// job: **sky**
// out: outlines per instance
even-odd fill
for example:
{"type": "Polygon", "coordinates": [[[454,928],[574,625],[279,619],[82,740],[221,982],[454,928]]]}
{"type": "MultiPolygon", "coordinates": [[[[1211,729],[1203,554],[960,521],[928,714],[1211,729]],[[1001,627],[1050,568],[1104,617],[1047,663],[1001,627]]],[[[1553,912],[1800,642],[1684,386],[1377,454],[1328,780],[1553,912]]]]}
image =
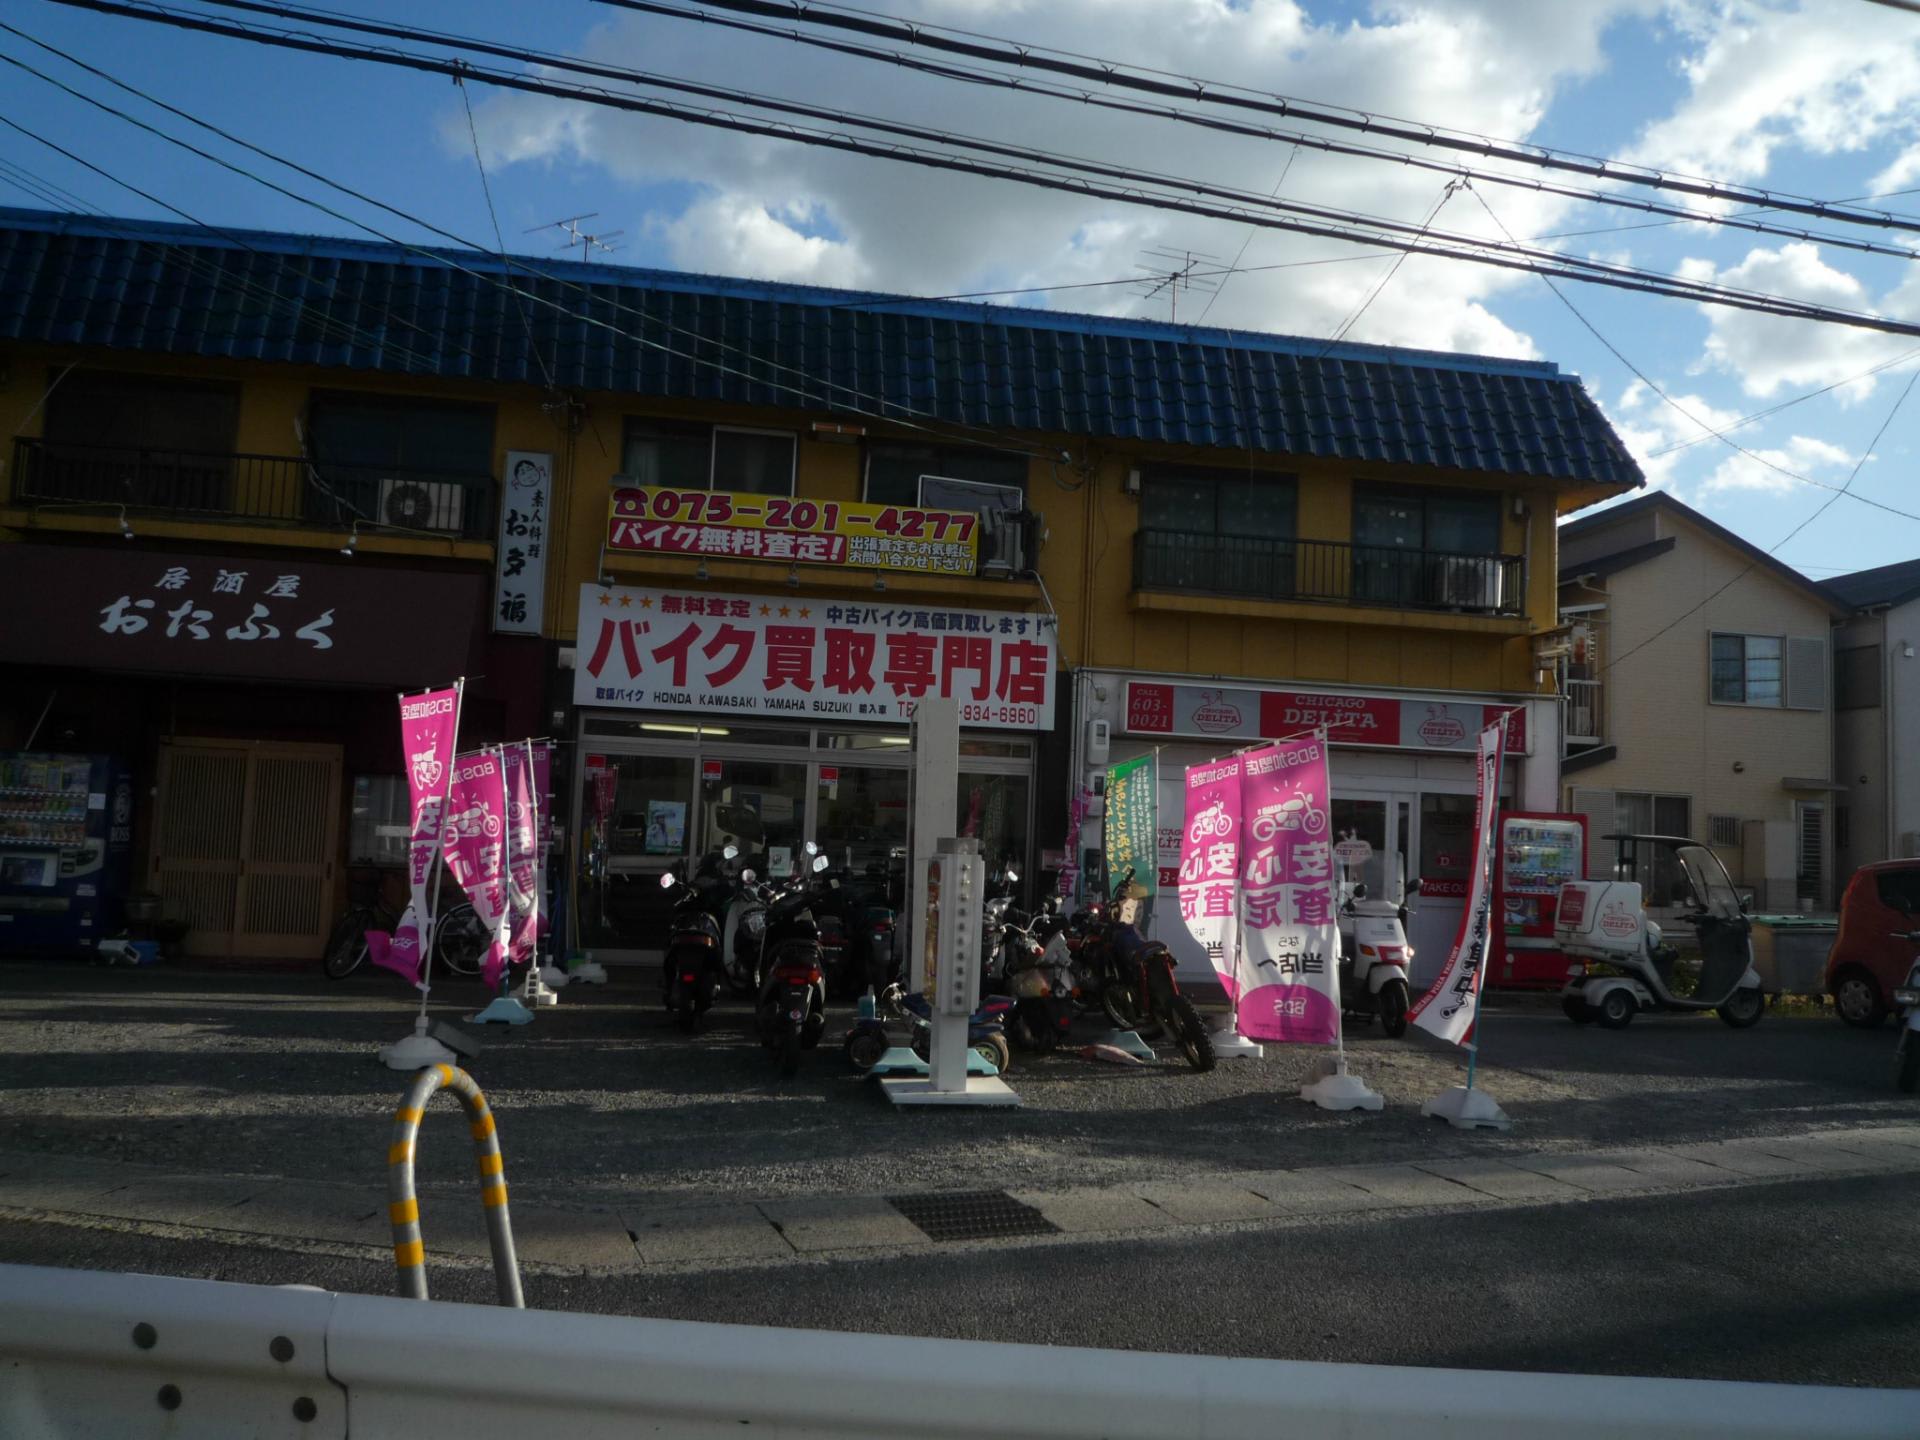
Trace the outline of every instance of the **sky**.
{"type": "MultiPolygon", "coordinates": [[[[331,57],[305,55],[32,0],[9,0],[0,19],[131,86],[489,249],[557,254],[555,220],[587,212],[619,263],[933,295],[1037,287],[1004,303],[1223,326],[1432,349],[1548,360],[1582,377],[1650,479],[1815,578],[1920,556],[1920,522],[1834,493],[1833,486],[1919,516],[1920,394],[1900,402],[1920,362],[1920,339],[1697,304],[1440,260],[1384,257],[1349,244],[938,171],[331,57]],[[1123,285],[1159,249],[1243,267],[1206,290],[1123,285]]],[[[1855,0],[864,0],[867,9],[1345,107],[1825,200],[1878,196],[1878,207],[1920,215],[1920,13],[1855,0]]],[[[1920,268],[1806,238],[1745,232],[1482,182],[1447,195],[1442,174],[976,86],[586,0],[335,0],[327,7],[1161,172],[1478,235],[1512,234],[1581,256],[1920,321],[1920,268]]],[[[94,213],[367,237],[355,220],[414,243],[438,238],[214,139],[5,31],[0,52],[341,211],[331,216],[152,137],[12,66],[1,70],[1,203],[44,208],[46,194],[94,213]],[[58,143],[105,176],[39,143],[58,143]]],[[[1781,227],[1920,246],[1920,234],[1771,214],[1781,227]]]]}

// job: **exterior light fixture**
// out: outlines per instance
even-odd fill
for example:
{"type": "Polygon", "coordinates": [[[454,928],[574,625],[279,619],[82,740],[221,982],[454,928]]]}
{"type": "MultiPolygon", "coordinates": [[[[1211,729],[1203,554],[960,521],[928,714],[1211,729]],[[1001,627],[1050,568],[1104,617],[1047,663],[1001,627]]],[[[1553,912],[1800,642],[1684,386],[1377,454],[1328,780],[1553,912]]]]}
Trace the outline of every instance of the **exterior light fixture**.
{"type": "Polygon", "coordinates": [[[797,563],[791,564],[786,579],[786,584],[790,587],[797,588],[800,584],[800,578],[797,563]]]}

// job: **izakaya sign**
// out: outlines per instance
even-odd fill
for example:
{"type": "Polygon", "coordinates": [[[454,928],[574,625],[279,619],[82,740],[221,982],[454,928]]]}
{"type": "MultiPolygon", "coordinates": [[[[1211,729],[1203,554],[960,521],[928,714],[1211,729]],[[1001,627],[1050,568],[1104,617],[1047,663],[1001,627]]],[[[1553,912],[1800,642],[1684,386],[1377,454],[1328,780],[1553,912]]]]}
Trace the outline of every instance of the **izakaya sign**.
{"type": "Polygon", "coordinates": [[[974,513],[728,492],[641,486],[616,489],[611,496],[607,542],[608,550],[761,559],[797,563],[963,575],[975,574],[980,520],[974,513]]]}
{"type": "Polygon", "coordinates": [[[1032,730],[1052,726],[1056,685],[1054,621],[1048,616],[764,595],[705,593],[591,584],[582,586],[573,700],[587,706],[904,723],[924,695],[957,699],[963,726],[1032,730]]]}
{"type": "Polygon", "coordinates": [[[1480,729],[1507,715],[1506,751],[1517,755],[1528,751],[1524,707],[1418,700],[1319,691],[1271,690],[1132,681],[1127,683],[1125,730],[1131,734],[1250,740],[1325,728],[1332,743],[1429,750],[1472,752],[1480,729]]]}
{"type": "Polygon", "coordinates": [[[1325,737],[1317,734],[1253,751],[1241,756],[1241,803],[1244,948],[1250,987],[1240,998],[1237,1012],[1239,1032],[1249,1039],[1332,1044],[1339,1036],[1338,942],[1329,818],[1330,786],[1325,737]]]}

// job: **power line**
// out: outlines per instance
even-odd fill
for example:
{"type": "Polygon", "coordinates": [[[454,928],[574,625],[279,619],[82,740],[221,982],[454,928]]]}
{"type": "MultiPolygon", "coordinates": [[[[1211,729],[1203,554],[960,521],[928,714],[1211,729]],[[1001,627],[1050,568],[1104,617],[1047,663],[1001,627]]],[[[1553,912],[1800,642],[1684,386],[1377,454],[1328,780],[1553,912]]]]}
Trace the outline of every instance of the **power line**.
{"type": "MultiPolygon", "coordinates": [[[[1336,329],[1319,353],[1322,357],[1348,333],[1396,275],[1408,257],[1408,252],[1402,250],[1392,265],[1336,329]]],[[[1461,182],[1454,181],[1447,184],[1421,226],[1422,233],[1429,228],[1461,182]]]]}
{"type": "MultiPolygon", "coordinates": [[[[506,248],[484,163],[470,100],[464,82],[456,81],[461,97],[477,169],[487,210],[497,242],[497,251],[502,261],[506,262],[506,248]]],[[[554,389],[553,373],[540,353],[524,298],[516,296],[516,306],[526,334],[528,350],[538,366],[548,390],[554,389]]]]}
{"type": "MultiPolygon", "coordinates": [[[[1199,126],[1210,130],[1309,147],[1327,153],[1364,158],[1601,205],[1669,216],[1674,220],[1721,226],[1909,260],[1920,259],[1920,251],[1834,234],[1747,221],[1602,190],[1585,189],[1538,178],[1469,169],[1455,162],[1424,159],[1417,155],[1342,142],[1304,132],[1287,131],[1166,105],[1149,105],[981,71],[917,61],[913,57],[728,18],[649,3],[629,7],[672,17],[707,21],[722,26],[929,71],[942,76],[1199,126]]],[[[945,142],[944,133],[780,99],[757,92],[730,89],[539,50],[267,0],[205,0],[229,9],[321,23],[332,28],[449,48],[462,47],[524,63],[808,117],[945,142]]],[[[138,0],[132,18],[192,15],[148,0],[138,0]]],[[[86,8],[108,8],[77,0],[56,0],[86,8]]],[[[988,148],[993,142],[964,137],[975,148],[988,148]]]]}
{"type": "Polygon", "coordinates": [[[1855,375],[1828,384],[1736,419],[1720,429],[1707,428],[1706,433],[1680,441],[1676,441],[1649,452],[1649,458],[1656,458],[1685,449],[1715,438],[1721,438],[1733,430],[1780,413],[1793,407],[1876,375],[1920,356],[1920,348],[1904,352],[1855,375]]]}
{"type": "MultiPolygon", "coordinates": [[[[1619,161],[1305,100],[1186,75],[1040,47],[1006,38],[926,24],[803,0],[703,0],[710,8],[833,28],[1022,69],[1037,69],[1103,85],[1326,124],[1335,127],[1598,178],[1882,228],[1920,230],[1920,217],[1856,210],[1812,198],[1661,171],[1619,161]]],[[[719,18],[670,9],[647,0],[595,0],[618,8],[715,21],[719,18]]]]}
{"type": "MultiPolygon", "coordinates": [[[[900,144],[687,106],[678,103],[557,84],[408,52],[372,50],[307,37],[142,10],[107,0],[55,0],[62,3],[318,53],[479,80],[486,83],[711,127],[1114,201],[1260,225],[1321,238],[1384,246],[1528,273],[1547,274],[1630,290],[1796,318],[1830,321],[1888,333],[1920,335],[1918,324],[1615,265],[1475,237],[1440,235],[1427,243],[1400,237],[1418,227],[1386,220],[1346,217],[1342,223],[1311,223],[1248,211],[1248,204],[1269,203],[1256,193],[1234,192],[1234,205],[1191,200],[1146,189],[1143,183],[1161,183],[1107,167],[1108,172],[1130,176],[1119,188],[1058,171],[1029,171],[988,164],[963,154],[919,150],[900,144]],[[1347,228],[1356,223],[1373,230],[1347,228]]],[[[1175,180],[1190,189],[1218,189],[1175,180]]]]}
{"type": "MultiPolygon", "coordinates": [[[[1236,273],[1258,231],[1256,227],[1249,227],[1236,254],[1224,274],[1229,277],[1236,273]]],[[[1291,147],[1278,179],[1271,193],[1274,198],[1278,197],[1284,186],[1301,147],[1296,143],[1291,147]]],[[[1208,299],[1196,323],[1204,323],[1227,281],[1223,278],[1208,299]]]]}

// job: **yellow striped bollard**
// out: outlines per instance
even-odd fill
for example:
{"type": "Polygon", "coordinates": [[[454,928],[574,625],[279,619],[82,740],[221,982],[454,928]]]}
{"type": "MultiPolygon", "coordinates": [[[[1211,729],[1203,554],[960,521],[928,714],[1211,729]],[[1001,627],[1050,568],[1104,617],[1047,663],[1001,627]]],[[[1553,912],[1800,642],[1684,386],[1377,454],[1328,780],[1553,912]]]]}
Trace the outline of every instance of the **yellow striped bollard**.
{"type": "Polygon", "coordinates": [[[469,1118],[500,1301],[509,1307],[524,1308],[520,1277],[510,1225],[502,1158],[492,1113],[478,1086],[463,1069],[441,1063],[419,1071],[396,1113],[388,1157],[389,1206],[399,1293],[403,1298],[428,1299],[428,1292],[414,1176],[415,1142],[427,1102],[438,1089],[447,1088],[460,1097],[469,1118]]]}

